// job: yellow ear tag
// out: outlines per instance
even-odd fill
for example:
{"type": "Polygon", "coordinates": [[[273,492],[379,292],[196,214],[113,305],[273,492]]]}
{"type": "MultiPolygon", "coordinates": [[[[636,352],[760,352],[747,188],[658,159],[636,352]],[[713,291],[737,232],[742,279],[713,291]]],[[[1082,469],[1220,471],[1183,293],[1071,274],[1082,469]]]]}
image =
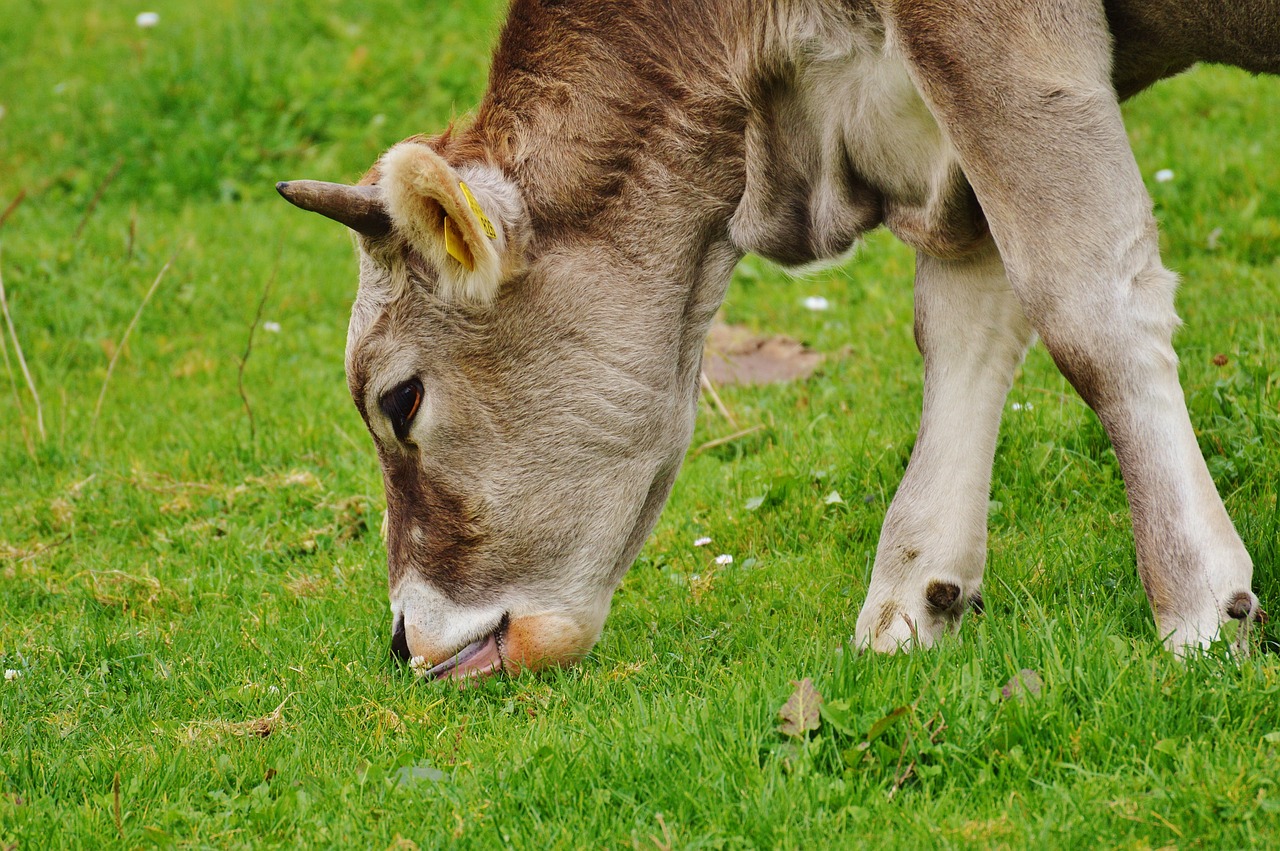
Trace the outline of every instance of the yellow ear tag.
{"type": "Polygon", "coordinates": [[[496,239],[496,231],[490,219],[486,216],[481,207],[465,183],[460,181],[459,185],[468,202],[470,208],[477,217],[487,237],[491,239],[496,239]]]}
{"type": "Polygon", "coordinates": [[[474,271],[474,259],[468,247],[453,221],[446,214],[443,224],[446,252],[468,271],[474,271]]]}

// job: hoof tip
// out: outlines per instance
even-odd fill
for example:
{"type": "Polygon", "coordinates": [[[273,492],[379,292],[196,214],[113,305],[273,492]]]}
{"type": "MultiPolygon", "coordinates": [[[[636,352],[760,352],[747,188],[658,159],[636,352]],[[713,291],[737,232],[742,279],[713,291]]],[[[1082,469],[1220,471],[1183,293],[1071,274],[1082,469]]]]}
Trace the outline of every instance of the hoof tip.
{"type": "Polygon", "coordinates": [[[926,590],[926,599],[933,610],[940,613],[950,611],[960,597],[961,591],[958,585],[949,582],[935,581],[930,583],[926,590]]]}

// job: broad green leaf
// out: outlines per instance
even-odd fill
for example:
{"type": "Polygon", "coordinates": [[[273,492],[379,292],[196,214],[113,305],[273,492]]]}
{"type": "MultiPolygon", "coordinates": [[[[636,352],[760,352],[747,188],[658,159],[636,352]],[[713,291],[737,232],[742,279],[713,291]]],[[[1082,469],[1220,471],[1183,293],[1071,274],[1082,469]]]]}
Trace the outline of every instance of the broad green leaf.
{"type": "Polygon", "coordinates": [[[396,771],[394,777],[395,785],[408,786],[424,781],[438,782],[445,779],[445,772],[426,763],[402,767],[396,771]]]}
{"type": "Polygon", "coordinates": [[[820,712],[822,720],[826,722],[840,734],[851,736],[857,735],[857,732],[850,702],[844,699],[837,699],[820,704],[820,712]]]}
{"type": "Polygon", "coordinates": [[[901,720],[910,711],[910,707],[904,705],[895,708],[887,714],[873,723],[867,734],[867,742],[873,741],[901,720]]]}

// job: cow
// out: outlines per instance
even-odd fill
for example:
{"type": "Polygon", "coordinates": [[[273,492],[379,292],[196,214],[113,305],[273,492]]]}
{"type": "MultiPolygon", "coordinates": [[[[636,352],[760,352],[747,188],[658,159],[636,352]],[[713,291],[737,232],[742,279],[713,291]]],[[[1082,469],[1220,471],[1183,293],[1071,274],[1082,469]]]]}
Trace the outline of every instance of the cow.
{"type": "Polygon", "coordinates": [[[1209,645],[1232,620],[1239,648],[1263,613],[1251,588],[1252,564],[1207,471],[1186,408],[1173,350],[1175,276],[1161,265],[1151,203],[1126,137],[1119,101],[1199,61],[1233,64],[1254,72],[1280,72],[1280,3],[1264,0],[773,0],[514,0],[493,57],[487,91],[469,123],[393,145],[355,186],[303,180],[277,185],[286,200],[348,226],[358,246],[359,282],[345,350],[349,391],[375,442],[385,480],[393,654],[434,679],[571,664],[597,642],[614,592],[658,519],[693,435],[704,339],[737,262],[749,251],[791,267],[842,257],[867,230],[883,225],[915,251],[915,338],[924,360],[923,414],[910,462],[886,515],[867,592],[852,639],[858,648],[889,652],[933,645],[981,598],[991,471],[1002,407],[1024,353],[1037,334],[1062,373],[1099,417],[1114,448],[1130,500],[1139,572],[1164,645],[1181,655],[1209,645]]]}

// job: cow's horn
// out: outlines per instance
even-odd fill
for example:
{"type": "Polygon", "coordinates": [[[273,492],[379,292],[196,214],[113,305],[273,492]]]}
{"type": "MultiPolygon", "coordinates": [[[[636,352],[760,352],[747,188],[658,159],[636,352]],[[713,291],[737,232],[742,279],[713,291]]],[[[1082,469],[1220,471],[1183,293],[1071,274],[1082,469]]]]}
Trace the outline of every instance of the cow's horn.
{"type": "Polygon", "coordinates": [[[278,181],[276,187],[281,196],[299,208],[317,213],[334,220],[366,236],[377,237],[387,234],[391,229],[391,221],[383,203],[381,188],[375,185],[349,185],[310,180],[278,181]]]}

